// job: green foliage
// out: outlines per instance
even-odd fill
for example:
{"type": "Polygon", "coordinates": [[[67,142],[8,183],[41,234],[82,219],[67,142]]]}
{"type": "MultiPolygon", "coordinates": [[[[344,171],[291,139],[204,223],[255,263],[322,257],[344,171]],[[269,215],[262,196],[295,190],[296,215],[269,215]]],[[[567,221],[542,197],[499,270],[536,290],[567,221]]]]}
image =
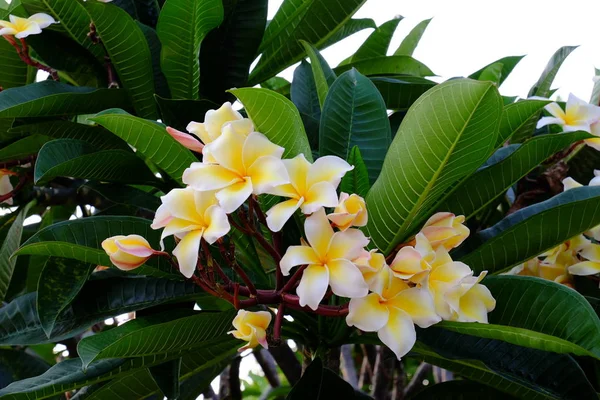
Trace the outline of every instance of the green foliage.
{"type": "Polygon", "coordinates": [[[431,21],[431,19],[427,19],[422,21],[413,28],[409,33],[403,40],[398,48],[394,53],[394,55],[403,55],[412,56],[419,42],[427,27],[431,21]]]}

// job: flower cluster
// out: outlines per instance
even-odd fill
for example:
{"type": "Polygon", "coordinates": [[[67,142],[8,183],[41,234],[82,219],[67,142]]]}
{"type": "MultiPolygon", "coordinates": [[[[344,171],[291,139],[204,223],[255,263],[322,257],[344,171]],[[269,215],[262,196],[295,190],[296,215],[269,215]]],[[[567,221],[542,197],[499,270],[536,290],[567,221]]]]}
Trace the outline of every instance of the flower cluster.
{"type": "Polygon", "coordinates": [[[162,197],[152,225],[152,229],[162,229],[161,241],[173,235],[178,243],[173,251],[177,264],[167,253],[153,250],[143,238],[135,235],[105,239],[103,247],[118,268],[131,269],[141,265],[151,256],[167,256],[183,274],[212,294],[228,299],[240,310],[233,323],[235,337],[249,342],[246,347],[267,346],[267,330],[272,315],[267,311],[251,312],[243,309],[254,306],[279,304],[273,335],[275,341],[279,337],[284,307],[298,308],[326,315],[346,316],[347,324],[374,333],[400,357],[409,351],[415,340],[414,323],[424,328],[443,320],[487,322],[487,313],[494,308],[495,302],[489,291],[479,283],[486,273],[476,277],[467,265],[452,260],[448,252],[462,243],[469,234],[468,228],[463,225],[464,217],[441,212],[430,218],[414,240],[400,248],[389,267],[384,256],[376,250],[366,251],[370,241],[360,229],[368,223],[368,215],[365,200],[357,194],[336,192],[341,180],[353,167],[339,157],[325,155],[312,163],[301,154],[291,159],[283,158],[284,150],[255,129],[253,122],[233,109],[230,103],[225,103],[221,108],[207,112],[203,123],[191,122],[187,127],[188,134],[169,127],[166,131],[183,146],[202,155],[202,161],[192,163],[183,173],[186,188],[174,189],[162,197]],[[277,287],[273,290],[257,290],[235,259],[234,243],[223,241],[233,225],[242,233],[250,235],[271,254],[277,266],[277,287]],[[299,244],[282,249],[278,234],[295,213],[304,223],[304,235],[299,244]],[[207,246],[218,243],[220,255],[242,279],[246,286],[233,282],[220,268],[207,246]],[[263,213],[256,197],[265,194],[279,196],[282,200],[263,213]],[[329,293],[351,299],[345,306],[329,306],[322,303],[329,293]],[[272,245],[255,223],[261,224],[270,231],[272,245]],[[292,275],[285,283],[283,277],[292,275]],[[240,301],[239,295],[249,298],[240,301]]]}
{"type": "Polygon", "coordinates": [[[26,18],[24,18],[12,15],[9,16],[9,21],[0,20],[0,36],[13,36],[18,39],[24,38],[30,35],[41,33],[43,29],[49,26],[49,25],[57,23],[50,15],[43,13],[38,13],[26,18]]]}

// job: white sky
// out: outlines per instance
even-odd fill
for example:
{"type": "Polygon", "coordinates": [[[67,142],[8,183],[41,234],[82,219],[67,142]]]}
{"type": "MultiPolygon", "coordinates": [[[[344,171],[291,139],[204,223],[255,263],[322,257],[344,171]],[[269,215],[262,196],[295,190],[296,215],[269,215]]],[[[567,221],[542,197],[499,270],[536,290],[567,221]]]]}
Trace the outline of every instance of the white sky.
{"type": "MultiPolygon", "coordinates": [[[[506,56],[527,55],[517,66],[500,89],[502,94],[526,97],[531,86],[536,82],[552,54],[560,47],[566,45],[581,45],[566,60],[555,80],[553,87],[559,87],[557,94],[565,99],[570,91],[587,102],[591,93],[595,66],[600,67],[600,1],[586,0],[517,0],[506,0],[499,2],[468,0],[415,0],[411,1],[393,0],[368,0],[353,18],[372,18],[379,25],[397,15],[404,15],[390,46],[390,55],[396,49],[404,36],[421,20],[434,17],[413,56],[432,69],[434,73],[445,79],[455,76],[466,76],[491,62],[506,56]]],[[[352,36],[342,42],[323,51],[323,55],[333,66],[354,52],[372,31],[368,29],[352,36]]],[[[282,0],[271,0],[269,6],[269,18],[273,17],[282,0]]],[[[293,67],[280,74],[289,80],[292,76],[293,67]]]]}

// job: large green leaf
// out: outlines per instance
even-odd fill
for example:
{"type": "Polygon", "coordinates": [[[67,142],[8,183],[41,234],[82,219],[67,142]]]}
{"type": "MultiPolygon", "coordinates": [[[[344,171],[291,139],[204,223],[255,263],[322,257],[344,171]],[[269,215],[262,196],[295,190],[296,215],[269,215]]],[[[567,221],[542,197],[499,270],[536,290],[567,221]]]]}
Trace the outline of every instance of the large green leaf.
{"type": "Polygon", "coordinates": [[[416,400],[426,400],[430,399],[443,400],[509,400],[515,398],[485,385],[474,382],[463,380],[453,380],[439,383],[429,386],[417,393],[418,394],[410,399],[416,400]]]}
{"type": "Polygon", "coordinates": [[[67,139],[56,139],[45,144],[40,150],[35,164],[34,179],[36,184],[46,183],[57,177],[63,176],[111,182],[131,183],[156,185],[158,181],[142,160],[131,152],[123,150],[102,150],[98,151],[95,147],[81,140],[67,139]],[[123,171],[129,171],[125,175],[123,171]]]}
{"type": "Polygon", "coordinates": [[[0,352],[0,389],[5,387],[12,382],[28,378],[39,375],[45,372],[50,366],[39,357],[29,354],[22,350],[2,349],[0,352]]]}
{"type": "Polygon", "coordinates": [[[292,158],[298,154],[303,153],[307,160],[312,160],[312,156],[311,151],[305,131],[298,111],[292,102],[283,96],[270,90],[261,88],[244,88],[231,90],[231,92],[242,102],[249,117],[253,122],[257,130],[265,135],[274,143],[285,148],[283,157],[288,158],[292,158]]]}
{"type": "MultiPolygon", "coordinates": [[[[151,221],[142,218],[118,216],[96,216],[57,223],[40,230],[27,240],[15,254],[23,254],[53,256],[73,259],[98,265],[111,265],[109,257],[101,247],[101,243],[104,239],[117,235],[136,234],[145,237],[153,248],[159,249],[160,231],[154,230],[150,228],[151,221]]],[[[161,275],[177,276],[168,262],[161,257],[149,259],[145,265],[153,267],[144,270],[145,273],[155,273],[161,275]]]]}
{"type": "Polygon", "coordinates": [[[225,90],[247,86],[250,66],[254,59],[264,32],[266,24],[268,5],[268,0],[225,0],[223,4],[225,17],[222,24],[207,35],[200,49],[200,91],[203,97],[222,103],[232,97],[225,90]]]}
{"type": "Polygon", "coordinates": [[[501,85],[508,76],[512,71],[517,64],[522,60],[524,56],[508,56],[495,61],[485,66],[479,70],[469,75],[469,78],[481,80],[481,75],[493,65],[502,64],[500,78],[497,85],[501,85]]]}
{"type": "Polygon", "coordinates": [[[332,85],[326,99],[321,117],[319,137],[319,156],[334,155],[346,160],[354,146],[358,147],[368,171],[370,181],[374,182],[377,178],[381,169],[385,155],[391,142],[391,132],[384,100],[375,86],[369,79],[352,69],[341,75],[332,85]]]}
{"type": "Polygon", "coordinates": [[[363,19],[350,19],[345,22],[340,29],[339,29],[324,42],[322,43],[320,48],[324,49],[362,30],[369,28],[376,28],[376,24],[373,20],[369,18],[363,19]]]}
{"type": "Polygon", "coordinates": [[[88,182],[78,188],[78,194],[83,198],[93,200],[88,202],[91,204],[107,202],[122,206],[138,208],[154,213],[161,204],[161,199],[157,196],[140,189],[126,185],[111,184],[95,182],[88,182]]]}
{"type": "Polygon", "coordinates": [[[50,337],[57,317],[73,300],[79,292],[97,265],[53,257],[49,257],[45,263],[39,279],[37,290],[37,309],[40,322],[46,334],[50,337]]]}
{"type": "Polygon", "coordinates": [[[315,48],[305,41],[301,41],[311,61],[311,67],[315,84],[320,106],[322,108],[324,103],[330,86],[336,80],[336,76],[320,53],[315,48]]]}
{"type": "Polygon", "coordinates": [[[514,152],[500,161],[478,171],[464,180],[456,190],[437,208],[470,218],[489,205],[500,196],[517,181],[526,175],[549,157],[574,142],[591,137],[587,132],[574,132],[559,135],[555,134],[536,136],[518,147],[514,152]]]}
{"type": "Polygon", "coordinates": [[[344,64],[372,58],[385,57],[387,53],[389,45],[398,25],[401,20],[401,17],[396,17],[384,23],[375,29],[354,54],[354,55],[340,64],[344,64]]]}
{"type": "Polygon", "coordinates": [[[28,83],[28,67],[19,57],[15,48],[4,39],[0,43],[0,70],[3,72],[0,75],[0,86],[6,89],[22,86],[28,83]]]}
{"type": "Polygon", "coordinates": [[[502,146],[506,141],[510,140],[514,142],[519,142],[531,136],[534,131],[542,108],[550,101],[540,100],[523,100],[510,104],[504,107],[499,129],[498,138],[496,147],[502,146]]]}
{"type": "Polygon", "coordinates": [[[154,90],[154,85],[151,54],[145,36],[134,20],[124,11],[114,5],[88,1],[85,6],[95,24],[98,33],[123,86],[129,93],[135,110],[139,117],[157,119],[157,109],[153,98],[154,90]],[[122,34],[127,31],[127,35],[122,34]]]}
{"type": "Polygon", "coordinates": [[[201,311],[185,317],[163,322],[166,315],[175,315],[171,312],[156,316],[144,318],[138,318],[106,332],[84,338],[78,343],[78,352],[85,368],[93,361],[109,358],[124,358],[144,356],[168,352],[183,351],[188,351],[198,346],[205,345],[207,341],[220,337],[226,336],[231,327],[231,322],[235,315],[235,311],[221,312],[211,312],[201,311]]]}
{"type": "Polygon", "coordinates": [[[297,109],[302,120],[311,149],[317,150],[319,146],[319,126],[321,115],[321,106],[311,65],[303,59],[294,72],[293,79],[290,90],[290,97],[297,109]]]}
{"type": "Polygon", "coordinates": [[[151,373],[153,379],[167,399],[177,399],[180,395],[180,387],[181,359],[176,359],[151,367],[147,370],[151,373]]]}
{"type": "Polygon", "coordinates": [[[17,259],[11,256],[18,248],[21,242],[21,238],[23,233],[23,222],[27,216],[29,210],[33,203],[30,203],[18,213],[15,219],[9,229],[0,247],[0,301],[3,301],[6,295],[15,267],[17,259]]]}
{"type": "Polygon", "coordinates": [[[405,76],[396,78],[378,77],[370,78],[380,92],[388,109],[397,110],[406,110],[424,93],[436,85],[435,82],[419,77],[405,76]]]}
{"type": "Polygon", "coordinates": [[[111,109],[98,114],[91,119],[112,132],[135,148],[139,152],[152,161],[168,174],[172,178],[181,183],[181,178],[184,170],[193,162],[198,161],[190,151],[180,144],[167,133],[164,127],[156,122],[136,117],[117,109],[111,109]]]}
{"type": "Polygon", "coordinates": [[[164,279],[132,277],[128,278],[116,277],[117,278],[92,279],[86,283],[72,302],[59,314],[50,338],[46,335],[40,322],[36,307],[37,294],[33,292],[19,297],[0,309],[0,345],[25,345],[54,342],[74,336],[88,329],[96,323],[121,314],[146,308],[170,302],[183,302],[201,298],[205,296],[196,285],[190,282],[164,279]]]}
{"type": "Polygon", "coordinates": [[[272,20],[267,27],[259,50],[263,54],[250,76],[250,84],[253,85],[269,78],[298,61],[304,56],[305,52],[299,40],[304,40],[313,45],[318,49],[345,24],[356,11],[364,4],[365,0],[349,0],[333,3],[327,0],[285,0],[272,20]]]}
{"type": "Polygon", "coordinates": [[[458,79],[441,84],[431,89],[412,105],[392,143],[385,159],[381,174],[366,197],[370,214],[367,230],[375,245],[387,254],[420,224],[429,211],[452,184],[474,172],[488,157],[494,147],[502,108],[502,101],[494,85],[487,82],[458,79]]]}
{"type": "Polygon", "coordinates": [[[40,149],[50,138],[46,136],[36,134],[36,135],[27,136],[12,143],[0,149],[0,161],[22,159],[30,155],[36,154],[40,149]]]}
{"type": "Polygon", "coordinates": [[[355,168],[351,171],[347,172],[340,183],[340,191],[348,193],[354,193],[365,198],[368,192],[370,187],[367,167],[364,162],[359,147],[355,145],[351,150],[347,158],[347,162],[355,168]]]}
{"type": "Polygon", "coordinates": [[[86,87],[77,87],[53,81],[44,81],[17,88],[8,89],[0,92],[0,118],[8,118],[64,116],[97,112],[112,107],[128,107],[127,96],[125,90],[113,89],[101,89],[86,87]]]}
{"type": "Polygon", "coordinates": [[[161,65],[168,82],[172,97],[176,99],[198,99],[200,84],[200,66],[199,57],[201,44],[206,35],[223,21],[223,3],[218,0],[167,0],[160,14],[157,26],[157,32],[162,44],[161,65]]]}
{"type": "Polygon", "coordinates": [[[379,75],[411,75],[420,77],[429,76],[434,76],[434,73],[426,66],[422,63],[409,56],[388,56],[386,57],[380,57],[353,62],[336,67],[333,71],[338,75],[352,68],[354,68],[364,75],[368,76],[379,75]]]}
{"type": "MultiPolygon", "coordinates": [[[[166,78],[161,69],[161,59],[162,45],[156,31],[152,28],[138,21],[135,21],[140,28],[146,39],[151,55],[153,75],[154,77],[154,87],[156,95],[166,97],[170,97],[170,92],[166,78]]],[[[138,0],[136,4],[141,2],[138,0]]],[[[149,1],[153,0],[146,0],[149,1]]]]}
{"type": "Polygon", "coordinates": [[[580,187],[565,192],[543,202],[522,209],[506,217],[495,225],[472,236],[465,247],[475,249],[460,259],[476,271],[486,270],[492,273],[498,273],[527,260],[595,226],[600,224],[600,187],[580,187]]]}
{"type": "Polygon", "coordinates": [[[321,400],[338,398],[351,400],[354,399],[370,399],[367,396],[358,394],[349,383],[345,381],[336,373],[329,369],[323,367],[323,364],[320,358],[315,358],[306,369],[303,375],[286,398],[286,400],[299,400],[310,399],[321,400]]]}
{"type": "Polygon", "coordinates": [[[550,90],[555,77],[562,64],[571,52],[579,46],[563,46],[555,52],[549,61],[536,84],[530,89],[528,97],[534,96],[545,97],[549,97],[551,93],[550,90]]]}
{"type": "Polygon", "coordinates": [[[414,52],[426,29],[431,21],[431,19],[426,19],[417,24],[402,41],[398,48],[394,53],[394,55],[401,55],[412,56],[414,52]]]}

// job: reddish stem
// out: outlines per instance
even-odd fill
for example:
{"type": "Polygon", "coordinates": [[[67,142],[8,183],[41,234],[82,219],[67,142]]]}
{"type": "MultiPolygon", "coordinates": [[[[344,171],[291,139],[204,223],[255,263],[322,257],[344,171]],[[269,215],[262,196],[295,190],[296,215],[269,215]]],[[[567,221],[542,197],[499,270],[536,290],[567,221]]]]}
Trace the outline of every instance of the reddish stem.
{"type": "Polygon", "coordinates": [[[0,203],[1,203],[14,197],[23,187],[26,183],[28,179],[28,175],[24,175],[20,176],[18,184],[13,188],[13,190],[3,195],[0,195],[0,203]]]}
{"type": "Polygon", "coordinates": [[[29,53],[29,49],[27,44],[24,38],[21,38],[20,40],[22,47],[20,48],[16,42],[11,43],[10,39],[9,41],[16,49],[19,56],[23,62],[38,69],[46,72],[50,74],[54,81],[59,81],[59,79],[57,71],[34,60],[30,57],[29,53]]]}
{"type": "Polygon", "coordinates": [[[300,279],[304,271],[307,267],[307,265],[301,265],[296,271],[288,281],[279,292],[281,293],[285,293],[289,292],[300,279]]]}
{"type": "Polygon", "coordinates": [[[275,319],[273,333],[273,338],[276,343],[278,343],[281,339],[281,332],[284,315],[285,311],[285,307],[284,303],[281,303],[278,308],[278,310],[275,319]]]}

